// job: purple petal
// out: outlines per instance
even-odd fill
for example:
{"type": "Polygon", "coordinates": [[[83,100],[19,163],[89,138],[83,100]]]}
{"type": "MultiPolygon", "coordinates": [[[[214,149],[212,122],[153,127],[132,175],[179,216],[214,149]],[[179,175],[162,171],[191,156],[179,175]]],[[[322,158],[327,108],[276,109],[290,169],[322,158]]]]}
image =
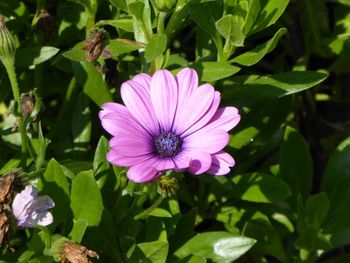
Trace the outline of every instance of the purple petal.
{"type": "Polygon", "coordinates": [[[152,181],[158,178],[162,175],[161,171],[170,170],[170,169],[174,169],[175,167],[174,163],[171,158],[161,158],[154,156],[153,157],[143,162],[138,165],[130,167],[130,168],[127,173],[128,178],[133,181],[139,183],[151,182],[152,181]]]}
{"type": "Polygon", "coordinates": [[[128,110],[143,127],[153,135],[159,133],[159,127],[154,111],[149,93],[148,88],[141,85],[137,82],[133,81],[127,81],[122,84],[121,89],[121,95],[124,102],[128,110]]]}
{"type": "Polygon", "coordinates": [[[32,211],[43,212],[49,209],[54,207],[55,205],[54,201],[48,196],[38,196],[31,204],[30,209],[28,210],[32,211]]]}
{"type": "Polygon", "coordinates": [[[173,123],[177,106],[178,96],[178,89],[177,84],[174,77],[169,71],[165,70],[160,70],[155,73],[152,78],[151,83],[151,98],[154,109],[159,123],[163,131],[170,131],[173,123]]]}
{"type": "Polygon", "coordinates": [[[116,137],[113,137],[109,142],[110,147],[120,154],[120,155],[127,156],[138,156],[148,154],[154,152],[154,145],[148,140],[144,137],[134,136],[120,136],[116,137]]]}
{"type": "Polygon", "coordinates": [[[19,222],[27,216],[27,211],[33,201],[37,196],[37,189],[32,186],[26,186],[24,190],[16,195],[13,201],[12,206],[12,210],[14,215],[19,222]]]}
{"type": "Polygon", "coordinates": [[[140,74],[135,75],[133,79],[132,80],[138,83],[144,87],[145,87],[149,90],[150,90],[151,76],[149,75],[144,73],[140,73],[140,74]]]}
{"type": "Polygon", "coordinates": [[[200,129],[208,123],[212,118],[217,111],[221,98],[219,92],[215,92],[213,101],[209,109],[208,110],[198,121],[185,131],[183,132],[182,136],[187,136],[192,133],[200,129]]]}
{"type": "Polygon", "coordinates": [[[183,149],[187,149],[195,151],[201,151],[206,152],[212,154],[217,152],[221,150],[228,144],[229,140],[229,136],[227,132],[222,130],[214,130],[212,129],[208,131],[206,130],[200,130],[184,138],[183,145],[182,144],[183,149]]]}
{"type": "Polygon", "coordinates": [[[211,155],[205,152],[196,152],[195,156],[192,159],[189,166],[189,172],[196,175],[201,174],[205,172],[210,168],[212,161],[211,155]]]}
{"type": "Polygon", "coordinates": [[[200,120],[205,114],[213,103],[215,90],[211,85],[207,84],[201,86],[194,90],[193,94],[189,97],[187,102],[182,108],[178,108],[176,117],[174,123],[174,129],[177,134],[181,134],[187,129],[200,120]]]}
{"type": "Polygon", "coordinates": [[[234,127],[238,124],[240,120],[240,116],[237,108],[233,107],[226,107],[218,110],[210,121],[205,128],[208,129],[219,129],[227,131],[231,130],[234,127]]]}
{"type": "Polygon", "coordinates": [[[176,80],[178,84],[178,89],[179,93],[178,98],[178,108],[182,108],[182,107],[187,101],[190,97],[194,90],[197,89],[198,85],[198,76],[195,70],[186,67],[179,72],[176,77],[176,80]]]}
{"type": "Polygon", "coordinates": [[[33,213],[32,216],[28,222],[33,228],[36,225],[46,226],[51,224],[53,221],[53,217],[51,213],[47,211],[43,212],[33,213]]]}
{"type": "Polygon", "coordinates": [[[208,173],[215,175],[224,175],[229,173],[230,171],[230,167],[234,166],[235,164],[235,162],[231,155],[228,154],[228,153],[221,151],[217,153],[212,155],[212,164],[210,168],[207,172],[208,173]]]}
{"type": "Polygon", "coordinates": [[[113,149],[107,153],[106,159],[111,163],[117,166],[119,166],[128,167],[137,165],[153,157],[153,154],[149,154],[138,156],[124,156],[122,155],[117,151],[113,149]]]}
{"type": "Polygon", "coordinates": [[[209,169],[211,165],[212,159],[211,160],[211,155],[205,152],[198,151],[194,151],[184,150],[183,151],[174,157],[173,159],[176,166],[176,170],[182,170],[186,169],[193,174],[199,174],[203,173],[209,169]]]}
{"type": "Polygon", "coordinates": [[[114,136],[131,137],[135,136],[138,137],[143,137],[149,139],[151,139],[151,135],[131,116],[127,115],[124,115],[124,116],[112,113],[107,113],[109,114],[105,114],[102,120],[102,124],[105,129],[106,130],[111,134],[114,136]]]}

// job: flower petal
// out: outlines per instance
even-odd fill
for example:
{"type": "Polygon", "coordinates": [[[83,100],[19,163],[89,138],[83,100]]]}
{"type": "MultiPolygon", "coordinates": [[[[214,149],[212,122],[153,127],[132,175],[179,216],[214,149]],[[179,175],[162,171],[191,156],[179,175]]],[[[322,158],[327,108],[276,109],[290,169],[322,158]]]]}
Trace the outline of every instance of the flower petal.
{"type": "Polygon", "coordinates": [[[175,79],[171,73],[167,70],[160,70],[155,73],[152,77],[151,84],[151,98],[154,110],[162,130],[167,132],[171,130],[173,123],[177,106],[178,98],[178,88],[175,79]]]}
{"type": "Polygon", "coordinates": [[[173,159],[176,166],[176,170],[182,170],[186,169],[193,174],[200,174],[205,172],[210,168],[212,160],[210,154],[209,154],[205,152],[197,151],[183,150],[183,151],[174,157],[173,159]]]}
{"type": "Polygon", "coordinates": [[[226,107],[218,110],[210,121],[205,128],[208,129],[219,129],[227,131],[231,130],[234,127],[239,123],[240,119],[240,115],[238,109],[234,107],[226,107]]]}
{"type": "Polygon", "coordinates": [[[51,224],[53,221],[53,217],[51,213],[47,211],[43,212],[33,213],[32,216],[28,222],[33,228],[36,225],[46,226],[51,224]]]}
{"type": "Polygon", "coordinates": [[[187,149],[192,151],[201,151],[206,152],[212,154],[217,152],[221,150],[228,144],[229,140],[229,136],[227,132],[222,130],[210,129],[212,130],[206,131],[200,130],[184,138],[183,144],[182,145],[183,149],[187,149]]]}
{"type": "Polygon", "coordinates": [[[37,189],[32,186],[26,186],[24,190],[16,195],[13,201],[12,206],[12,211],[14,215],[18,221],[24,220],[27,215],[27,211],[31,204],[37,197],[37,189]]]}
{"type": "Polygon", "coordinates": [[[140,74],[135,75],[133,79],[132,80],[138,83],[144,87],[145,87],[149,90],[150,90],[151,76],[149,75],[144,73],[140,73],[140,74]]]}
{"type": "Polygon", "coordinates": [[[124,156],[122,155],[117,151],[113,149],[112,150],[108,152],[106,157],[107,161],[113,164],[113,165],[127,167],[134,166],[139,164],[153,157],[153,154],[148,154],[137,156],[124,156]]]}
{"type": "Polygon", "coordinates": [[[198,76],[195,70],[187,67],[178,72],[178,73],[176,77],[176,80],[178,84],[179,95],[178,96],[178,108],[182,108],[182,107],[187,101],[191,96],[191,95],[196,88],[197,90],[198,84],[198,76]]]}
{"type": "Polygon", "coordinates": [[[113,137],[109,142],[110,147],[113,149],[117,152],[124,156],[138,156],[148,154],[154,152],[154,145],[144,137],[134,136],[119,136],[117,137],[113,137]]]}
{"type": "Polygon", "coordinates": [[[206,113],[194,124],[192,126],[182,133],[182,136],[186,136],[200,129],[208,123],[212,118],[217,111],[221,99],[219,91],[214,93],[214,98],[210,107],[206,113]]]}
{"type": "Polygon", "coordinates": [[[233,167],[235,164],[235,162],[231,155],[223,151],[221,151],[217,153],[212,155],[212,162],[211,166],[207,172],[208,173],[215,175],[224,175],[229,173],[230,171],[230,167],[233,167]]]}
{"type": "Polygon", "coordinates": [[[189,172],[196,175],[201,174],[205,172],[210,168],[212,161],[211,155],[205,152],[196,152],[195,156],[192,159],[189,165],[189,172]]]}
{"type": "Polygon", "coordinates": [[[49,209],[54,207],[55,205],[54,201],[48,196],[44,195],[46,196],[39,196],[31,203],[30,210],[32,211],[43,212],[49,209]]]}
{"type": "Polygon", "coordinates": [[[214,96],[215,90],[210,84],[206,84],[201,86],[194,90],[193,94],[188,99],[187,103],[180,108],[178,108],[176,116],[174,123],[174,129],[177,134],[181,134],[187,129],[200,120],[205,114],[213,103],[214,96]]]}
{"type": "Polygon", "coordinates": [[[127,173],[128,178],[133,181],[139,183],[143,183],[152,181],[162,176],[161,170],[162,171],[173,169],[174,169],[175,165],[171,158],[161,158],[154,156],[153,157],[149,159],[138,165],[130,167],[130,168],[127,173]]]}
{"type": "Polygon", "coordinates": [[[159,132],[159,126],[155,115],[150,96],[148,89],[137,82],[133,81],[127,81],[122,84],[121,89],[121,95],[124,102],[128,110],[143,127],[153,135],[158,134],[159,132]]]}

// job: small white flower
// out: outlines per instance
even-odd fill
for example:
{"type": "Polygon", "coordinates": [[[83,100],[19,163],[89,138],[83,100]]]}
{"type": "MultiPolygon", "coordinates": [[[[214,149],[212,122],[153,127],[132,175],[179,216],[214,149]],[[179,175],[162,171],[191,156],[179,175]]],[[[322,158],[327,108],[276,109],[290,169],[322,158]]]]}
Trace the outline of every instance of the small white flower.
{"type": "Polygon", "coordinates": [[[14,215],[17,220],[17,226],[27,228],[32,228],[36,225],[47,226],[53,222],[53,217],[51,213],[46,210],[54,207],[55,205],[52,199],[48,196],[38,196],[37,190],[32,186],[27,186],[24,190],[15,196],[12,206],[12,210],[14,215]]]}

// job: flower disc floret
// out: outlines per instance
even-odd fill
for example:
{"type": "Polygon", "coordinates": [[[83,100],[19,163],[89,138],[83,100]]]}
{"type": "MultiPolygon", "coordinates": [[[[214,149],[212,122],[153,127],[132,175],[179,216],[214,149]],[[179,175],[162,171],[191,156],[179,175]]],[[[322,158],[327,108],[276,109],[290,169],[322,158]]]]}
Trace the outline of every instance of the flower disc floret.
{"type": "Polygon", "coordinates": [[[182,143],[182,141],[181,137],[172,132],[164,132],[166,133],[162,133],[155,137],[154,142],[155,147],[156,149],[156,153],[162,158],[168,157],[172,157],[176,156],[179,151],[180,151],[182,143]]]}
{"type": "Polygon", "coordinates": [[[175,77],[167,70],[156,71],[152,76],[142,73],[137,75],[131,80],[124,82],[121,87],[121,96],[125,105],[114,103],[104,103],[99,115],[103,128],[113,136],[109,142],[111,149],[107,155],[107,160],[114,165],[119,166],[129,167],[127,175],[130,180],[141,183],[153,181],[169,170],[186,171],[195,174],[209,173],[215,175],[223,175],[229,173],[231,168],[235,163],[233,158],[223,150],[229,141],[228,131],[238,124],[240,117],[238,110],[234,107],[219,108],[220,100],[220,93],[209,84],[198,85],[198,76],[194,69],[184,68],[175,77]]]}

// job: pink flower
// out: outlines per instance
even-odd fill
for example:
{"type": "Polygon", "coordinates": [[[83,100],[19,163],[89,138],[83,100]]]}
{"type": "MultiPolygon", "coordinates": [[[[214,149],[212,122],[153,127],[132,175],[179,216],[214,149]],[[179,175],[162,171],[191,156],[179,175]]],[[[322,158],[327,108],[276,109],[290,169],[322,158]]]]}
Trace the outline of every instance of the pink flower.
{"type": "Polygon", "coordinates": [[[233,107],[218,108],[220,101],[220,94],[209,84],[198,85],[198,77],[196,72],[189,68],[184,68],[174,77],[168,70],[158,70],[152,77],[143,73],[137,75],[131,80],[124,82],[121,87],[121,95],[125,105],[114,103],[104,103],[99,115],[103,128],[114,137],[109,142],[111,149],[107,156],[108,161],[117,166],[130,167],[127,174],[128,178],[135,182],[148,182],[156,179],[160,176],[162,171],[171,170],[185,170],[194,174],[209,173],[215,175],[223,175],[229,173],[231,168],[235,163],[233,158],[222,150],[229,143],[229,136],[228,131],[238,124],[240,117],[237,109],[233,107]]]}
{"type": "Polygon", "coordinates": [[[53,222],[53,217],[51,213],[46,210],[54,207],[54,202],[50,197],[46,196],[38,196],[37,190],[32,186],[27,186],[24,190],[16,195],[13,201],[12,210],[14,215],[17,220],[17,224],[19,227],[30,228],[35,227],[35,225],[47,226],[53,222]]]}

